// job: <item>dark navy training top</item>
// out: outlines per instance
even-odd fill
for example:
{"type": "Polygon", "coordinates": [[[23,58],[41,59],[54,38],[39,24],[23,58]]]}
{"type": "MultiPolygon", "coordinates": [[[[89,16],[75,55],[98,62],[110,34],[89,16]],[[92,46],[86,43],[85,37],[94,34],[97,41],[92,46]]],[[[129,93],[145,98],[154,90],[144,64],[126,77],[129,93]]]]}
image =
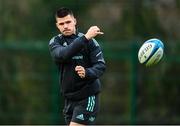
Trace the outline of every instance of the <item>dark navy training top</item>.
{"type": "Polygon", "coordinates": [[[50,53],[53,59],[57,65],[58,66],[59,74],[59,81],[62,95],[66,98],[68,99],[75,100],[79,100],[95,94],[101,91],[101,86],[99,78],[103,73],[105,70],[105,62],[104,60],[102,51],[99,45],[95,39],[93,39],[87,40],[83,33],[77,33],[76,35],[74,34],[70,36],[64,36],[60,34],[52,38],[49,43],[49,47],[50,53]],[[76,73],[75,68],[78,64],[78,66],[82,66],[84,67],[86,72],[85,74],[85,78],[80,78],[78,74],[76,73]]]}

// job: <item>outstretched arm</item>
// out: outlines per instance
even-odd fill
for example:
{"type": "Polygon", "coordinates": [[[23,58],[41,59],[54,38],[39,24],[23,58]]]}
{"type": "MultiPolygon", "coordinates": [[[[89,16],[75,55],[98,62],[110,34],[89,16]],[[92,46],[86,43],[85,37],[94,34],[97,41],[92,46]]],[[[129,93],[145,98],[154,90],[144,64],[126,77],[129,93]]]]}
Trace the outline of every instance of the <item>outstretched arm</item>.
{"type": "Polygon", "coordinates": [[[59,41],[61,41],[59,37],[59,36],[56,37],[51,39],[49,45],[49,47],[51,55],[55,61],[59,62],[63,62],[66,61],[72,57],[73,57],[73,55],[80,51],[88,41],[85,36],[79,37],[73,41],[70,45],[68,45],[65,47],[60,44],[59,41]]]}
{"type": "Polygon", "coordinates": [[[60,44],[59,41],[61,41],[59,36],[57,36],[51,39],[49,43],[49,47],[51,55],[55,61],[59,62],[63,62],[66,61],[72,57],[83,48],[84,48],[85,44],[86,44],[90,41],[87,41],[91,39],[94,37],[99,34],[103,34],[97,26],[94,26],[90,27],[85,35],[77,38],[69,45],[68,45],[65,47],[60,44]]]}

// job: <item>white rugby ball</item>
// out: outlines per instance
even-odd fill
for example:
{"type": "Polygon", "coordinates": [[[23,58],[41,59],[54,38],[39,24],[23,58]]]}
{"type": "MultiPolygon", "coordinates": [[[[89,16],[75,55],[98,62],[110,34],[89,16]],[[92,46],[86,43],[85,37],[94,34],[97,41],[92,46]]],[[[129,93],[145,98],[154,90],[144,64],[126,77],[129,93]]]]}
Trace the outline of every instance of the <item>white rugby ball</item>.
{"type": "Polygon", "coordinates": [[[138,59],[141,64],[145,64],[147,66],[151,66],[156,64],[162,59],[164,51],[164,45],[162,41],[158,39],[154,38],[152,39],[150,39],[144,42],[144,43],[139,50],[138,55],[138,59]]]}

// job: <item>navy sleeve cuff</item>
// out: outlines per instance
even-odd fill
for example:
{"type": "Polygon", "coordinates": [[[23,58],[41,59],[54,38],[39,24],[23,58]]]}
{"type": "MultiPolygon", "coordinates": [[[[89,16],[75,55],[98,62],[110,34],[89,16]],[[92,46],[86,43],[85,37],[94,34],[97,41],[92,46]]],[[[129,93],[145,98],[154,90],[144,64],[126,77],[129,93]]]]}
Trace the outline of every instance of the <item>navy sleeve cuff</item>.
{"type": "Polygon", "coordinates": [[[83,42],[88,43],[90,41],[84,36],[81,37],[83,42]]]}

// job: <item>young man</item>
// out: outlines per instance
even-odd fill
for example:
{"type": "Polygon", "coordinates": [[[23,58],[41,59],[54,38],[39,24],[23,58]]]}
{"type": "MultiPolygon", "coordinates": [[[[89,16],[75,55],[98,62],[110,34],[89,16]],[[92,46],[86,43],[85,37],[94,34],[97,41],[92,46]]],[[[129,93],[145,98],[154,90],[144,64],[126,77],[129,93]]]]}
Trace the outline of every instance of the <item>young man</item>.
{"type": "Polygon", "coordinates": [[[63,7],[58,10],[55,15],[56,21],[56,25],[59,30],[62,33],[56,36],[55,36],[50,40],[49,45],[50,52],[53,59],[58,66],[59,74],[59,79],[61,87],[61,92],[65,99],[65,103],[63,112],[65,117],[65,120],[68,125],[87,125],[94,124],[97,114],[99,107],[98,94],[100,91],[100,83],[99,78],[105,70],[105,63],[101,49],[97,42],[94,38],[95,36],[103,34],[97,26],[93,26],[89,28],[89,29],[85,35],[77,31],[76,26],[77,22],[71,10],[63,7]]]}

